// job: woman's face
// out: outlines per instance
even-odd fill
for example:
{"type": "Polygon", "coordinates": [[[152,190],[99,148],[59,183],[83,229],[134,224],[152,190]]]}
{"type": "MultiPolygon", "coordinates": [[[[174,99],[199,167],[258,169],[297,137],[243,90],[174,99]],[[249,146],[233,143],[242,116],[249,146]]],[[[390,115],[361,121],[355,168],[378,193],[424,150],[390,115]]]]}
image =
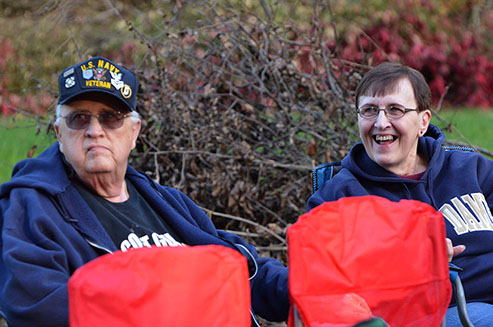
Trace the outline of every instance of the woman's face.
{"type": "MultiPolygon", "coordinates": [[[[425,133],[428,127],[431,117],[431,113],[428,109],[421,112],[413,111],[409,111],[400,118],[390,120],[382,109],[375,118],[371,119],[363,118],[358,115],[358,125],[361,138],[367,153],[372,160],[385,169],[395,174],[402,176],[416,174],[424,171],[417,153],[417,146],[419,137],[425,133]]],[[[412,86],[407,78],[403,78],[399,83],[395,92],[382,96],[370,96],[360,95],[358,108],[362,108],[365,106],[374,106],[381,109],[389,107],[391,105],[396,105],[404,108],[417,109],[417,104],[412,86]]]]}

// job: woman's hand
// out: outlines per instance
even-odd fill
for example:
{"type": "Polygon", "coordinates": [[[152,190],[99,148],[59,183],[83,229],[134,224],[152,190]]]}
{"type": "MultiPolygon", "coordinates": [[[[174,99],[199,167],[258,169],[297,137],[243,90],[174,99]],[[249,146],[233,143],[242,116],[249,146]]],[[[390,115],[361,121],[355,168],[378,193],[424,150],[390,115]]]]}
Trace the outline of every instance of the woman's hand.
{"type": "Polygon", "coordinates": [[[448,257],[448,261],[451,262],[453,258],[461,253],[466,249],[465,245],[461,245],[453,246],[452,241],[448,238],[446,238],[447,250],[448,257]]]}

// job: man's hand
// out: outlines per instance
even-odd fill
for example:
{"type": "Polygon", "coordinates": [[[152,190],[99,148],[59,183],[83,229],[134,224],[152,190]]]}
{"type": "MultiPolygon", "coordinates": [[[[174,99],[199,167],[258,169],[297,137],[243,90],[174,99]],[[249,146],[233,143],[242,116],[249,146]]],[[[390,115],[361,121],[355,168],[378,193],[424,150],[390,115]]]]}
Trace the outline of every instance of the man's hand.
{"type": "Polygon", "coordinates": [[[447,249],[448,257],[448,261],[451,262],[453,258],[461,253],[466,249],[465,245],[461,245],[453,246],[452,241],[448,238],[446,238],[447,249]]]}

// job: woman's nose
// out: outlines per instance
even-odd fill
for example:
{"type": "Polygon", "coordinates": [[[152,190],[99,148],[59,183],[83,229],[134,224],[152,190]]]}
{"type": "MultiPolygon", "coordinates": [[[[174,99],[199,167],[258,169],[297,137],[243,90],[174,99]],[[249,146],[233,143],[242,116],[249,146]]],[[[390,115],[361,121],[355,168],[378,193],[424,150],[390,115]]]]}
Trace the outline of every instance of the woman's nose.
{"type": "Polygon", "coordinates": [[[376,118],[375,123],[375,127],[380,128],[378,129],[383,129],[389,126],[390,126],[390,121],[386,115],[385,111],[384,110],[380,110],[376,118]]]}

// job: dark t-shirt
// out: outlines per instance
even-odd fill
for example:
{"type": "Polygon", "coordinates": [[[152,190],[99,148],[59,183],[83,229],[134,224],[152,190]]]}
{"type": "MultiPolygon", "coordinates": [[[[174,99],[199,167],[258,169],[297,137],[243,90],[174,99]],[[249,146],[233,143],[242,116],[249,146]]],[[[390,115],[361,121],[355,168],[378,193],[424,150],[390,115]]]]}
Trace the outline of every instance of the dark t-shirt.
{"type": "Polygon", "coordinates": [[[129,200],[119,203],[110,202],[94,193],[90,190],[78,179],[74,177],[74,183],[77,189],[83,198],[94,213],[110,236],[117,248],[123,251],[133,248],[149,247],[153,245],[160,246],[182,246],[184,245],[176,234],[170,227],[154,210],[141,195],[128,179],[126,180],[127,188],[129,195],[129,200]]]}

